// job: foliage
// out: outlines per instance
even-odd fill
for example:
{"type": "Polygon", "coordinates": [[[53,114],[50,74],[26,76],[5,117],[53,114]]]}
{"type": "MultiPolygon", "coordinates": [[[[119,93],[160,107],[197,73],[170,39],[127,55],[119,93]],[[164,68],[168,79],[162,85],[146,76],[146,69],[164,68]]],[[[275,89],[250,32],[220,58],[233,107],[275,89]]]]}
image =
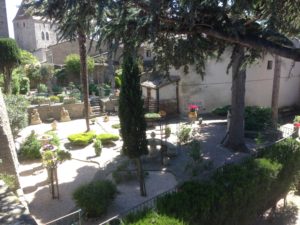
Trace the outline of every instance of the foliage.
{"type": "Polygon", "coordinates": [[[55,103],[59,103],[60,102],[60,98],[59,97],[54,95],[55,96],[50,96],[49,98],[51,102],[55,103]]]}
{"type": "Polygon", "coordinates": [[[189,155],[193,160],[193,161],[198,163],[202,161],[203,157],[202,159],[201,148],[201,146],[199,142],[194,140],[190,144],[190,148],[189,155]]]}
{"type": "Polygon", "coordinates": [[[212,111],[213,114],[220,116],[227,116],[228,110],[230,110],[230,105],[225,105],[227,106],[219,107],[217,108],[212,111]]]}
{"type": "Polygon", "coordinates": [[[58,94],[57,97],[59,97],[59,102],[62,103],[64,102],[65,95],[63,94],[58,94]]]}
{"type": "Polygon", "coordinates": [[[111,181],[105,180],[101,180],[99,181],[95,181],[81,186],[76,189],[73,194],[73,198],[78,206],[82,209],[84,210],[88,217],[98,217],[104,214],[115,196],[117,191],[116,187],[111,181]]]}
{"type": "Polygon", "coordinates": [[[170,137],[171,133],[171,128],[168,126],[166,126],[165,129],[165,137],[168,138],[170,137]]]}
{"type": "Polygon", "coordinates": [[[53,131],[50,131],[46,132],[46,134],[51,136],[52,138],[50,142],[50,144],[51,144],[58,147],[60,146],[60,141],[59,137],[57,133],[53,131]]]}
{"type": "Polygon", "coordinates": [[[295,123],[300,123],[300,116],[295,116],[294,120],[292,121],[295,123]]]}
{"type": "Polygon", "coordinates": [[[30,87],[32,88],[36,88],[37,86],[41,81],[40,68],[40,64],[29,64],[25,66],[24,65],[24,69],[25,75],[29,78],[30,82],[30,87]]]}
{"type": "Polygon", "coordinates": [[[122,80],[121,82],[122,77],[121,79],[122,73],[122,69],[117,69],[115,72],[115,87],[117,88],[121,88],[122,80]]]}
{"type": "Polygon", "coordinates": [[[47,93],[48,89],[46,85],[44,84],[39,84],[37,87],[38,94],[39,93],[47,93]]]}
{"type": "Polygon", "coordinates": [[[25,77],[21,77],[20,80],[20,94],[27,95],[30,90],[30,82],[29,78],[25,77]]]}
{"type": "Polygon", "coordinates": [[[42,146],[40,142],[37,138],[37,135],[36,135],[33,130],[30,135],[27,137],[26,137],[25,141],[21,144],[20,149],[19,155],[23,158],[21,159],[39,159],[41,158],[40,149],[42,146]]]}
{"type": "Polygon", "coordinates": [[[160,119],[161,117],[159,113],[146,113],[145,115],[145,119],[160,119]]]}
{"type": "Polygon", "coordinates": [[[177,137],[179,141],[179,143],[183,144],[189,141],[191,137],[191,129],[192,131],[191,127],[190,127],[186,125],[182,125],[179,127],[179,131],[177,133],[177,137]]]}
{"type": "Polygon", "coordinates": [[[253,106],[247,106],[245,109],[245,129],[248,130],[260,131],[267,128],[267,127],[271,125],[271,110],[272,109],[268,108],[253,106]]]}
{"type": "Polygon", "coordinates": [[[97,137],[94,141],[93,148],[94,146],[95,154],[96,156],[100,156],[102,151],[102,143],[100,139],[98,138],[97,137]]]}
{"type": "Polygon", "coordinates": [[[89,94],[92,95],[92,93],[95,93],[96,96],[99,96],[99,90],[97,85],[95,84],[89,84],[89,94]]]}
{"type": "Polygon", "coordinates": [[[70,98],[64,98],[63,101],[64,104],[75,104],[77,101],[77,99],[73,97],[68,97],[70,98]]]}
{"type": "Polygon", "coordinates": [[[101,140],[102,144],[105,145],[112,143],[114,141],[115,141],[119,140],[119,136],[117,135],[106,133],[102,134],[97,135],[97,139],[101,140]]]}
{"type": "Polygon", "coordinates": [[[5,173],[0,173],[0,180],[3,180],[6,185],[11,189],[9,190],[16,191],[18,188],[17,183],[16,176],[7,174],[5,173]]]}
{"type": "Polygon", "coordinates": [[[4,93],[9,94],[11,94],[11,90],[12,72],[13,68],[17,67],[18,64],[20,60],[20,51],[15,40],[10,38],[0,38],[0,71],[3,75],[4,83],[4,93]]]}
{"type": "MultiPolygon", "coordinates": [[[[62,69],[55,69],[54,72],[54,77],[56,77],[58,85],[62,86],[66,84],[67,84],[67,76],[65,68],[60,68],[62,69]]],[[[55,94],[54,90],[53,91],[55,94]]]]}
{"type": "Polygon", "coordinates": [[[61,86],[57,85],[53,85],[52,88],[52,92],[57,95],[62,93],[63,90],[61,86]]]}
{"type": "Polygon", "coordinates": [[[68,139],[72,144],[81,146],[85,146],[91,143],[93,139],[94,139],[96,135],[95,136],[95,132],[91,131],[85,133],[81,133],[73,134],[68,136],[68,139]]]}
{"type": "Polygon", "coordinates": [[[47,150],[42,153],[42,162],[45,167],[49,168],[53,168],[57,166],[58,164],[63,162],[64,161],[69,160],[71,159],[71,155],[68,151],[60,150],[59,149],[54,151],[47,150]]]}
{"type": "Polygon", "coordinates": [[[123,152],[131,158],[136,158],[148,153],[146,135],[145,133],[146,129],[146,124],[144,116],[143,107],[142,95],[140,87],[138,65],[130,55],[124,57],[122,69],[122,84],[119,101],[119,115],[121,127],[121,132],[123,140],[123,152]]]}
{"type": "Polygon", "coordinates": [[[79,89],[75,88],[73,88],[70,92],[69,96],[71,97],[69,98],[73,98],[77,100],[81,100],[81,93],[79,89]]]}
{"type": "Polygon", "coordinates": [[[42,64],[40,68],[40,73],[42,82],[46,83],[47,81],[51,80],[54,74],[54,69],[53,65],[49,64],[42,64]]]}
{"type": "Polygon", "coordinates": [[[142,214],[131,215],[127,216],[128,219],[125,218],[125,221],[122,223],[125,225],[146,225],[150,224],[161,225],[168,225],[166,224],[173,225],[183,225],[187,223],[182,222],[179,220],[169,216],[157,213],[153,211],[148,210],[150,211],[143,212],[142,214]]]}
{"type": "Polygon", "coordinates": [[[238,165],[227,165],[215,172],[212,178],[209,182],[187,182],[180,187],[178,192],[173,194],[169,194],[159,199],[157,205],[158,213],[174,217],[182,220],[190,224],[223,225],[242,224],[253,224],[253,220],[268,209],[276,204],[278,200],[287,194],[291,185],[294,181],[296,175],[300,168],[298,161],[300,158],[300,146],[296,140],[286,140],[264,149],[256,159],[251,158],[238,165]]]}
{"type": "Polygon", "coordinates": [[[39,64],[39,62],[37,58],[31,53],[25,50],[21,49],[20,50],[20,62],[22,66],[34,64],[33,65],[39,64]]]}
{"type": "Polygon", "coordinates": [[[121,127],[122,126],[118,123],[119,124],[114,124],[113,123],[112,128],[116,129],[120,129],[121,127]]]}
{"type": "Polygon", "coordinates": [[[28,100],[23,96],[9,95],[5,95],[4,98],[6,105],[6,107],[8,114],[11,129],[14,136],[15,137],[21,129],[26,127],[28,124],[28,119],[27,108],[29,104],[28,100]]]}
{"type": "MultiPolygon", "coordinates": [[[[65,64],[65,68],[68,73],[78,75],[80,74],[80,56],[77,54],[71,54],[67,56],[64,62],[65,64]]],[[[95,64],[94,59],[88,56],[87,59],[87,61],[88,73],[92,73],[94,69],[95,64]]]]}
{"type": "Polygon", "coordinates": [[[30,100],[31,104],[34,105],[50,104],[50,99],[47,97],[42,96],[38,96],[36,97],[32,97],[30,100]]]}

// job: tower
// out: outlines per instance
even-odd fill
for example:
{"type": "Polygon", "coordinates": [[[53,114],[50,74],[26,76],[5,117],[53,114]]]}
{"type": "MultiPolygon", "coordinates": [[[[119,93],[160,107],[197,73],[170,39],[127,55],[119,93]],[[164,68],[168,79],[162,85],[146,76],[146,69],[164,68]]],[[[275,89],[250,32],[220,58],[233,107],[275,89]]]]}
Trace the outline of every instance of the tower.
{"type": "Polygon", "coordinates": [[[0,37],[9,37],[8,26],[7,18],[6,5],[5,0],[0,0],[0,37]]]}

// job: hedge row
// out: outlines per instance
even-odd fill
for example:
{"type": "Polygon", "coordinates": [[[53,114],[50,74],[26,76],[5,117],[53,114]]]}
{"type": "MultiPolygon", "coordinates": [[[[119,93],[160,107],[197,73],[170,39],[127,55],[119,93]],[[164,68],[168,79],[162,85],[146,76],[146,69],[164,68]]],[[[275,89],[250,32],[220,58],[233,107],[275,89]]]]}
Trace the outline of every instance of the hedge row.
{"type": "MultiPolygon", "coordinates": [[[[177,193],[169,194],[157,200],[157,211],[158,215],[162,215],[182,221],[186,224],[225,225],[243,225],[252,224],[256,218],[276,203],[280,199],[286,195],[296,178],[297,173],[300,168],[300,146],[298,142],[292,139],[288,139],[273,146],[264,149],[257,158],[253,158],[247,159],[244,163],[237,165],[228,165],[218,170],[209,181],[202,182],[190,181],[182,185],[177,193]]],[[[137,218],[136,222],[133,217],[130,221],[136,223],[149,220],[150,213],[142,217],[137,218]]],[[[154,216],[158,219],[160,217],[154,216]]]]}

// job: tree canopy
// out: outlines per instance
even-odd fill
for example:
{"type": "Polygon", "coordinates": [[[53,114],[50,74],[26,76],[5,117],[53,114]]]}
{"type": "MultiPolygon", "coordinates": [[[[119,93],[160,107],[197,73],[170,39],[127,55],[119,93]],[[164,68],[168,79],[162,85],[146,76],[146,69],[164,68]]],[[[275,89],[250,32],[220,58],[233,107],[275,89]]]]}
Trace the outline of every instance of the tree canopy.
{"type": "MultiPolygon", "coordinates": [[[[80,56],[77,54],[71,54],[67,56],[64,62],[65,63],[65,67],[67,71],[68,72],[74,74],[80,74],[80,56]]],[[[95,64],[94,59],[88,56],[87,59],[88,72],[91,73],[93,72],[95,64]]]]}

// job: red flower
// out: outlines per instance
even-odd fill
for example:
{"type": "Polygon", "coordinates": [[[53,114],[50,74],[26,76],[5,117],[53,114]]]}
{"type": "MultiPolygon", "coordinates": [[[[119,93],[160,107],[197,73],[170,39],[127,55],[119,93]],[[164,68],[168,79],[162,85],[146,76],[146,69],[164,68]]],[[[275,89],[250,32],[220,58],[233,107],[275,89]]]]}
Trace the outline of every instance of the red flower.
{"type": "Polygon", "coordinates": [[[299,122],[295,122],[297,123],[294,123],[294,127],[300,128],[298,127],[300,127],[300,123],[299,122]]]}
{"type": "Polygon", "coordinates": [[[191,111],[195,111],[199,109],[200,108],[196,105],[191,104],[190,106],[189,104],[189,110],[191,111]]]}

